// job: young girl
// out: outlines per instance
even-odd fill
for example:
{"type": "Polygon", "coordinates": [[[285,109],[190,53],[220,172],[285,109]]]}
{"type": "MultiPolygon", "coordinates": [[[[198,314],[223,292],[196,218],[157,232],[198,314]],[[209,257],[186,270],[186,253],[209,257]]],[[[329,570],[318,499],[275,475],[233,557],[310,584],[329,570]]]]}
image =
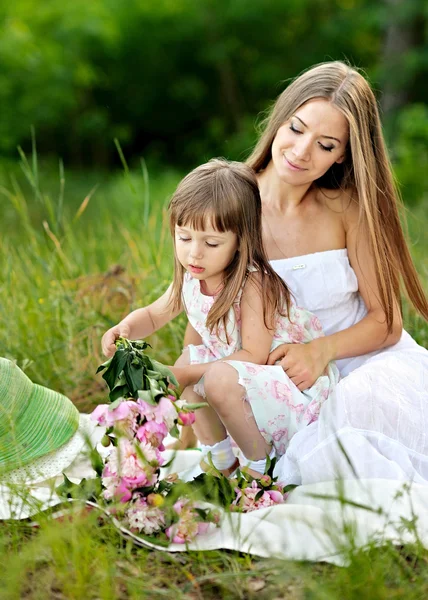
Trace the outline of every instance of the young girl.
{"type": "Polygon", "coordinates": [[[185,310],[190,322],[201,337],[203,344],[186,348],[173,370],[184,390],[183,397],[192,401],[198,400],[196,393],[205,398],[210,406],[196,411],[195,432],[202,444],[202,451],[210,454],[214,467],[229,475],[237,466],[229,435],[235,440],[242,452],[246,466],[251,474],[264,473],[267,455],[283,455],[291,437],[298,430],[317,419],[322,402],[327,398],[338,379],[338,370],[332,363],[308,390],[300,391],[280,366],[266,364],[270,352],[283,343],[306,343],[323,335],[317,317],[294,305],[287,286],[269,265],[262,245],[261,202],[256,180],[252,170],[243,164],[216,159],[195,169],[179,185],[170,203],[170,223],[175,249],[175,269],[173,282],[162,296],[149,306],[136,310],[104,334],[102,344],[104,355],[111,356],[115,350],[115,340],[120,336],[132,339],[145,338],[185,310]],[[217,376],[216,363],[226,361],[229,368],[228,377],[217,376]],[[230,378],[239,384],[240,394],[228,394],[230,378]]]}

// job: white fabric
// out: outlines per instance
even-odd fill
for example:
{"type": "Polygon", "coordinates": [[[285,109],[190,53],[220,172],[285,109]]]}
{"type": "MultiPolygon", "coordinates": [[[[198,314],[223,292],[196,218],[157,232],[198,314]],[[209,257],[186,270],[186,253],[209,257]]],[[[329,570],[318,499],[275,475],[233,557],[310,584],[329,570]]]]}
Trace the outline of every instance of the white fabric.
{"type": "MultiPolygon", "coordinates": [[[[428,484],[428,351],[417,344],[407,332],[403,332],[401,340],[394,346],[356,358],[337,361],[343,377],[335,391],[323,406],[318,421],[298,432],[292,439],[286,454],[278,463],[277,472],[281,480],[287,483],[306,484],[332,480],[337,477],[379,478],[428,484]]],[[[327,335],[357,323],[367,312],[360,295],[356,276],[349,263],[346,248],[288,259],[272,261],[272,265],[292,289],[297,301],[318,316],[327,335]]]]}
{"type": "Polygon", "coordinates": [[[202,455],[201,459],[207,457],[210,453],[210,458],[216,469],[221,470],[230,468],[235,463],[236,459],[232,446],[231,439],[228,435],[225,439],[212,445],[208,445],[200,444],[202,455]]]}
{"type": "MultiPolygon", "coordinates": [[[[285,259],[271,260],[271,265],[284,280],[292,291],[298,305],[304,307],[318,317],[321,322],[325,335],[329,335],[345,329],[359,322],[367,313],[364,302],[358,291],[358,283],[356,275],[349,262],[347,249],[338,249],[285,259]]],[[[366,361],[369,357],[377,355],[379,352],[374,352],[362,356],[335,361],[343,378],[348,374],[366,361]]],[[[403,350],[420,348],[407,332],[403,332],[401,340],[394,346],[380,352],[389,352],[398,349],[403,350]]]]}
{"type": "MultiPolygon", "coordinates": [[[[413,514],[418,516],[416,527],[419,539],[428,548],[428,487],[415,484],[406,490],[400,482],[376,479],[359,481],[353,480],[342,482],[342,488],[334,481],[302,486],[291,492],[285,504],[245,514],[223,514],[220,528],[211,525],[207,534],[199,535],[191,545],[170,544],[168,551],[227,549],[250,553],[262,557],[274,556],[278,558],[329,562],[340,565],[346,564],[347,555],[338,549],[349,547],[349,539],[345,531],[353,531],[352,541],[355,547],[362,547],[372,540],[382,541],[391,540],[395,542],[414,541],[411,533],[402,527],[403,519],[413,520],[413,514]],[[346,504],[346,500],[352,501],[353,505],[346,504]]],[[[52,481],[32,487],[19,495],[4,486],[0,486],[0,519],[25,519],[41,511],[63,502],[53,491],[52,481]]],[[[76,482],[82,477],[90,477],[95,475],[86,459],[82,455],[66,471],[67,477],[76,482]]],[[[197,451],[181,451],[176,454],[173,469],[180,471],[194,467],[200,459],[201,453],[197,451]]],[[[164,552],[166,547],[158,547],[128,532],[128,536],[136,542],[164,552]]],[[[100,427],[92,437],[94,443],[103,433],[100,427]]],[[[59,484],[62,478],[58,478],[55,484],[59,484]]]]}

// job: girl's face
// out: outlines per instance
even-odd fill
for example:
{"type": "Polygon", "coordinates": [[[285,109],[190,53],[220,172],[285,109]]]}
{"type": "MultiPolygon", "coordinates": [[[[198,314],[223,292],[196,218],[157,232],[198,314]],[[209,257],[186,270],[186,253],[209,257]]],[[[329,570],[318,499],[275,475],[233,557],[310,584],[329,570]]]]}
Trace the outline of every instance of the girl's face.
{"type": "Polygon", "coordinates": [[[175,244],[177,257],[182,266],[195,278],[205,282],[208,293],[214,292],[221,284],[223,280],[223,273],[232,261],[238,249],[238,239],[236,234],[229,231],[225,232],[219,232],[207,224],[203,231],[194,229],[189,226],[175,227],[175,244]]]}
{"type": "Polygon", "coordinates": [[[322,98],[316,98],[299,107],[289,120],[279,128],[272,145],[272,160],[276,171],[280,179],[292,185],[302,185],[309,184],[321,177],[335,163],[342,163],[345,157],[345,151],[349,136],[348,129],[348,123],[344,115],[327,100],[322,98]]]}

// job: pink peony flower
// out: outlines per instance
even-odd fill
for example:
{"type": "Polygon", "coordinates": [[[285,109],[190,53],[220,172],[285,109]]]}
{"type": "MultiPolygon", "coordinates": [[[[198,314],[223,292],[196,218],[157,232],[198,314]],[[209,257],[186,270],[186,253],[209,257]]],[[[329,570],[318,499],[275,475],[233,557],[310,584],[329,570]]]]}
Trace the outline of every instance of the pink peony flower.
{"type": "Polygon", "coordinates": [[[158,423],[155,421],[146,421],[143,425],[139,427],[136,433],[136,436],[138,440],[147,444],[151,444],[154,448],[158,448],[162,451],[164,448],[162,443],[168,432],[167,428],[165,423],[158,423]]]}
{"type": "Polygon", "coordinates": [[[187,519],[181,519],[176,523],[172,525],[165,530],[166,535],[173,543],[184,544],[191,541],[198,535],[199,531],[199,527],[200,523],[197,522],[194,517],[187,519]]]}
{"type": "Polygon", "coordinates": [[[267,487],[271,485],[272,481],[271,477],[269,475],[265,474],[260,477],[259,482],[263,487],[267,487]]]}
{"type": "Polygon", "coordinates": [[[188,426],[192,425],[195,421],[195,413],[193,412],[179,412],[178,415],[178,422],[179,424],[184,426],[188,426]]]}
{"type": "Polygon", "coordinates": [[[153,420],[157,423],[164,423],[169,431],[174,425],[177,418],[177,412],[175,406],[168,397],[162,397],[157,405],[151,405],[140,399],[137,402],[140,408],[141,412],[146,418],[149,421],[153,420]]]}
{"type": "Polygon", "coordinates": [[[159,450],[144,442],[139,443],[131,441],[125,438],[119,438],[117,447],[113,447],[109,455],[106,460],[106,464],[102,476],[102,482],[105,488],[104,495],[105,499],[110,499],[117,498],[122,502],[126,502],[130,500],[133,490],[139,487],[143,487],[154,485],[157,480],[157,470],[164,462],[159,450]]]}
{"type": "Polygon", "coordinates": [[[187,499],[179,499],[173,506],[174,511],[179,515],[179,520],[166,529],[165,532],[167,536],[174,543],[183,544],[191,541],[199,534],[206,533],[210,524],[208,523],[200,521],[200,517],[194,510],[194,505],[187,499]]]}
{"type": "Polygon", "coordinates": [[[148,505],[146,501],[143,497],[138,497],[135,502],[132,502],[126,513],[126,517],[131,530],[145,533],[147,535],[151,535],[154,533],[163,529],[165,525],[165,516],[162,510],[157,507],[148,505]]]}
{"type": "Polygon", "coordinates": [[[180,514],[182,512],[183,508],[184,507],[189,505],[189,500],[185,498],[182,498],[175,502],[175,503],[173,506],[173,510],[178,514],[180,514]]]}
{"type": "Polygon", "coordinates": [[[278,490],[268,490],[263,493],[268,495],[270,495],[269,496],[271,500],[274,504],[280,504],[284,502],[284,494],[278,490]]]}
{"type": "Polygon", "coordinates": [[[99,425],[109,427],[113,426],[126,436],[131,437],[135,430],[137,417],[140,413],[140,408],[135,401],[127,401],[123,400],[117,407],[112,410],[110,409],[110,405],[105,404],[97,406],[91,414],[91,419],[98,422],[99,425]]]}
{"type": "Polygon", "coordinates": [[[243,512],[250,512],[261,508],[265,508],[279,504],[284,503],[284,496],[279,490],[264,490],[256,501],[256,496],[263,490],[258,485],[258,483],[255,479],[250,486],[242,490],[236,488],[237,497],[232,504],[232,507],[235,506],[239,507],[243,512]]]}

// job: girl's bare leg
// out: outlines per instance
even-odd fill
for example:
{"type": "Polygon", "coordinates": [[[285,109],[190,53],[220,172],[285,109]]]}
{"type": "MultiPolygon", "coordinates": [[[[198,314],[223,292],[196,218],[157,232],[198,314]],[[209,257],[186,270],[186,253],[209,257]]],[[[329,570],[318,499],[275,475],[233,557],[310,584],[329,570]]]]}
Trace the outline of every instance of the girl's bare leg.
{"type": "MultiPolygon", "coordinates": [[[[233,367],[223,362],[218,361],[212,364],[204,377],[204,385],[207,401],[218,415],[229,433],[238,445],[247,459],[253,461],[265,459],[270,452],[271,448],[259,431],[249,404],[245,399],[245,392],[243,388],[238,382],[238,373],[233,367]]],[[[250,472],[260,477],[260,473],[250,472]]]]}
{"type": "MultiPolygon", "coordinates": [[[[210,407],[205,409],[198,409],[195,414],[196,421],[193,427],[183,427],[181,431],[180,439],[168,448],[179,450],[196,447],[198,439],[205,444],[210,445],[225,438],[226,434],[224,428],[221,423],[216,414],[210,407]],[[209,424],[211,423],[215,428],[214,436],[211,435],[209,424]]],[[[186,329],[183,342],[185,348],[188,344],[198,345],[202,344],[202,340],[200,336],[192,326],[188,323],[186,329]]],[[[199,402],[204,400],[194,392],[192,386],[183,390],[182,397],[190,403],[199,402]]],[[[177,366],[184,366],[189,364],[189,358],[188,353],[185,349],[182,355],[175,364],[177,366]]]]}
{"type": "MultiPolygon", "coordinates": [[[[194,436],[196,442],[198,438],[205,446],[212,446],[227,439],[227,432],[222,422],[215,411],[210,406],[195,410],[195,423],[193,424],[194,436]]],[[[193,390],[193,387],[186,387],[180,396],[189,403],[198,403],[205,400],[193,390]]],[[[220,472],[228,476],[239,466],[239,462],[234,457],[232,452],[232,464],[226,468],[219,468],[220,472]]],[[[189,351],[186,349],[174,365],[182,367],[190,364],[189,355],[189,351]]],[[[182,443],[187,440],[183,435],[183,430],[179,441],[168,448],[180,450],[184,448],[182,443]]],[[[199,466],[205,471],[211,471],[211,465],[203,459],[199,466]]],[[[211,460],[216,461],[214,453],[211,460]]],[[[185,427],[188,432],[193,428],[185,427]]],[[[228,456],[226,453],[226,462],[228,456]]]]}
{"type": "MultiPolygon", "coordinates": [[[[198,439],[205,445],[212,445],[226,438],[227,434],[224,426],[215,411],[210,407],[206,407],[195,410],[195,422],[192,427],[183,428],[181,437],[174,445],[168,447],[174,449],[184,449],[190,446],[185,446],[183,442],[190,440],[193,444],[194,448],[198,439]],[[183,431],[187,436],[183,438],[183,431]],[[193,432],[189,436],[189,430],[193,432]]],[[[205,400],[193,390],[193,386],[184,389],[180,397],[190,403],[195,403],[204,402],[205,400]]],[[[175,366],[182,367],[190,364],[189,351],[185,349],[179,359],[176,361],[175,366]]]]}
{"type": "Polygon", "coordinates": [[[180,433],[180,437],[173,443],[167,446],[168,449],[177,450],[184,450],[198,447],[197,446],[198,440],[191,426],[182,426],[180,433]]]}

